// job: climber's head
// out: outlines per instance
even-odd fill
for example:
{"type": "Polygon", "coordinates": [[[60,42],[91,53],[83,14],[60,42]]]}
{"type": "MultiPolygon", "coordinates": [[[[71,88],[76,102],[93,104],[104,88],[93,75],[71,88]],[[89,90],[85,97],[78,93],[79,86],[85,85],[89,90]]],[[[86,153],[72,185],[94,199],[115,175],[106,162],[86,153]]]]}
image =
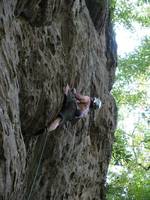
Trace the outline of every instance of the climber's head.
{"type": "Polygon", "coordinates": [[[92,98],[91,99],[91,103],[90,107],[94,109],[100,109],[102,104],[101,100],[98,98],[94,97],[92,98]]]}

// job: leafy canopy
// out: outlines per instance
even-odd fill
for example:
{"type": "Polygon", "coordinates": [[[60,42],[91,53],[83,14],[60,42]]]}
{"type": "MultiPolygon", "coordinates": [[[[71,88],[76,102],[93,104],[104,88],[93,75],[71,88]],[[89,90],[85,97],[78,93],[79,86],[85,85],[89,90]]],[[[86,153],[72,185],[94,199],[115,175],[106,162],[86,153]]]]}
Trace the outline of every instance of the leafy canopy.
{"type": "Polygon", "coordinates": [[[115,142],[113,148],[112,158],[110,167],[108,175],[108,185],[107,200],[149,200],[150,198],[150,131],[150,93],[149,89],[150,83],[150,51],[149,47],[150,42],[150,38],[146,38],[143,42],[141,46],[133,53],[124,58],[119,58],[118,65],[117,80],[113,90],[113,95],[115,96],[119,109],[119,118],[118,127],[115,134],[115,142]]]}
{"type": "Polygon", "coordinates": [[[112,0],[111,3],[112,18],[115,24],[116,23],[120,23],[124,24],[124,26],[128,28],[132,28],[132,26],[133,22],[137,22],[143,26],[145,26],[149,27],[150,25],[150,5],[148,0],[147,1],[145,0],[112,0]]]}
{"type": "MultiPolygon", "coordinates": [[[[150,85],[150,38],[149,36],[143,40],[141,44],[134,52],[127,55],[124,58],[118,57],[118,67],[116,75],[116,82],[112,92],[116,99],[119,110],[119,116],[118,127],[115,134],[115,142],[113,148],[112,158],[109,170],[107,182],[107,200],[150,200],[150,126],[150,93],[149,89],[150,85]]],[[[120,23],[130,30],[133,29],[133,23],[137,22],[143,26],[148,27],[150,24],[150,6],[149,1],[139,0],[128,1],[122,0],[113,0],[111,6],[113,20],[115,24],[120,23]]]]}

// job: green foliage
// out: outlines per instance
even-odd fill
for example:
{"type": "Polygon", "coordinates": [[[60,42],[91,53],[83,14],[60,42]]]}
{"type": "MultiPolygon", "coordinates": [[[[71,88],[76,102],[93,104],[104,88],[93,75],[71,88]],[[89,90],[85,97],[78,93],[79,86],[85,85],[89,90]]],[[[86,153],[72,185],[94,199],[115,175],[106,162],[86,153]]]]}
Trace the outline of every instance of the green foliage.
{"type": "Polygon", "coordinates": [[[140,46],[136,49],[134,53],[128,55],[124,58],[120,58],[118,67],[119,69],[117,76],[117,81],[125,81],[121,83],[123,83],[123,85],[126,80],[129,84],[129,82],[133,82],[136,79],[142,80],[142,81],[146,79],[147,80],[150,76],[150,37],[146,37],[148,38],[145,38],[140,46]]]}
{"type": "Polygon", "coordinates": [[[125,164],[123,163],[128,163],[131,159],[132,155],[131,154],[126,148],[126,146],[128,142],[127,143],[127,138],[124,131],[118,128],[116,131],[115,138],[115,142],[113,146],[113,152],[112,156],[113,158],[112,163],[115,165],[121,165],[121,166],[125,164]]]}
{"type": "Polygon", "coordinates": [[[130,170],[125,170],[121,173],[122,174],[117,176],[116,173],[111,173],[111,175],[109,176],[116,177],[114,181],[110,184],[109,183],[108,190],[109,192],[107,196],[107,200],[149,200],[150,198],[150,194],[149,190],[150,184],[150,175],[149,177],[146,175],[144,170],[140,168],[139,167],[137,172],[137,167],[136,165],[135,168],[136,170],[132,170],[132,174],[130,170]]]}
{"type": "Polygon", "coordinates": [[[113,94],[116,98],[119,109],[119,119],[118,128],[115,134],[115,141],[113,149],[112,158],[111,164],[108,176],[110,182],[108,185],[107,200],[146,200],[150,200],[150,157],[147,156],[150,155],[150,109],[149,111],[150,104],[148,94],[149,94],[150,74],[150,38],[146,38],[143,42],[141,46],[133,53],[124,58],[119,58],[119,68],[117,74],[117,81],[114,87],[113,94]],[[134,124],[134,128],[131,130],[123,126],[124,122],[130,115],[138,115],[134,118],[138,118],[134,124]],[[112,168],[119,167],[121,168],[114,172],[112,168]]]}
{"type": "MultiPolygon", "coordinates": [[[[113,150],[113,154],[111,163],[108,175],[108,183],[107,190],[108,188],[107,196],[107,200],[132,200],[130,199],[137,200],[150,200],[150,157],[147,156],[150,155],[150,135],[149,126],[147,122],[149,117],[146,117],[146,121],[142,116],[136,123],[134,129],[131,131],[125,132],[125,130],[119,128],[116,132],[116,138],[113,150]]],[[[123,117],[121,120],[124,121],[123,117]]],[[[121,127],[121,124],[118,125],[121,127]]]]}
{"type": "Polygon", "coordinates": [[[133,53],[124,58],[119,58],[118,66],[118,70],[116,76],[116,84],[114,85],[113,94],[116,98],[118,104],[120,105],[124,104],[125,105],[131,105],[135,107],[139,105],[145,104],[145,100],[147,93],[146,89],[150,75],[150,38],[145,38],[145,40],[143,41],[141,46],[133,53]]]}
{"type": "MultiPolygon", "coordinates": [[[[116,130],[111,163],[109,169],[107,191],[107,200],[150,200],[150,125],[150,94],[149,90],[150,82],[150,37],[146,37],[142,42],[140,46],[132,53],[123,58],[119,57],[118,62],[118,69],[116,75],[116,82],[113,89],[113,94],[117,102],[119,109],[119,116],[118,129],[116,130]]],[[[137,0],[134,4],[130,1],[120,0],[112,0],[111,8],[113,11],[113,19],[115,23],[121,23],[131,29],[134,21],[138,22],[144,26],[150,26],[150,6],[147,1],[141,0],[137,0]]]]}
{"type": "Polygon", "coordinates": [[[126,1],[127,0],[112,0],[111,3],[110,8],[112,12],[112,18],[115,24],[116,23],[122,24],[128,28],[132,28],[133,26],[132,27],[133,22],[137,22],[143,25],[148,27],[150,24],[150,6],[148,2],[148,1],[139,0],[135,1],[130,0],[126,1]]]}

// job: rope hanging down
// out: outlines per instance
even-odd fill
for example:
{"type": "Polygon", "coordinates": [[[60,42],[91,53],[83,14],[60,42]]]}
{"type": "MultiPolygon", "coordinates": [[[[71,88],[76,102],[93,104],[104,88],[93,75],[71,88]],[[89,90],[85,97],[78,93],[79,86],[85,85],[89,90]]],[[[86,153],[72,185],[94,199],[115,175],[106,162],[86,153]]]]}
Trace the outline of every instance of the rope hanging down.
{"type": "Polygon", "coordinates": [[[36,171],[34,179],[33,178],[33,183],[32,183],[30,192],[28,197],[27,200],[30,200],[33,189],[35,184],[38,173],[38,172],[42,159],[46,144],[48,136],[47,129],[46,129],[44,133],[45,134],[46,133],[45,139],[42,149],[39,161],[36,171]]]}

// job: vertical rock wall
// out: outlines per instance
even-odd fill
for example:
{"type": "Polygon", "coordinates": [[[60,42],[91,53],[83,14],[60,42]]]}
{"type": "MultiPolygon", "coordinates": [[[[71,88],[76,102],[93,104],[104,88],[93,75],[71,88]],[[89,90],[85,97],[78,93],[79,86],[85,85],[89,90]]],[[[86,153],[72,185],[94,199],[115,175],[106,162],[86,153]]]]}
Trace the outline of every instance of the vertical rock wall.
{"type": "Polygon", "coordinates": [[[101,200],[105,199],[105,183],[107,170],[111,155],[113,139],[113,135],[116,125],[116,109],[115,102],[110,92],[114,79],[116,63],[116,45],[109,16],[108,1],[94,1],[91,5],[89,0],[76,0],[10,0],[4,0],[0,2],[0,199],[5,200],[23,200],[27,199],[52,200],[101,200]],[[50,120],[54,119],[61,107],[63,99],[63,88],[67,83],[74,87],[80,92],[87,95],[98,96],[102,99],[103,105],[100,111],[91,112],[87,118],[80,120],[77,124],[73,125],[69,123],[59,128],[47,137],[46,134],[36,137],[32,135],[41,128],[50,120]],[[46,144],[40,166],[38,165],[45,140],[46,144]]]}

